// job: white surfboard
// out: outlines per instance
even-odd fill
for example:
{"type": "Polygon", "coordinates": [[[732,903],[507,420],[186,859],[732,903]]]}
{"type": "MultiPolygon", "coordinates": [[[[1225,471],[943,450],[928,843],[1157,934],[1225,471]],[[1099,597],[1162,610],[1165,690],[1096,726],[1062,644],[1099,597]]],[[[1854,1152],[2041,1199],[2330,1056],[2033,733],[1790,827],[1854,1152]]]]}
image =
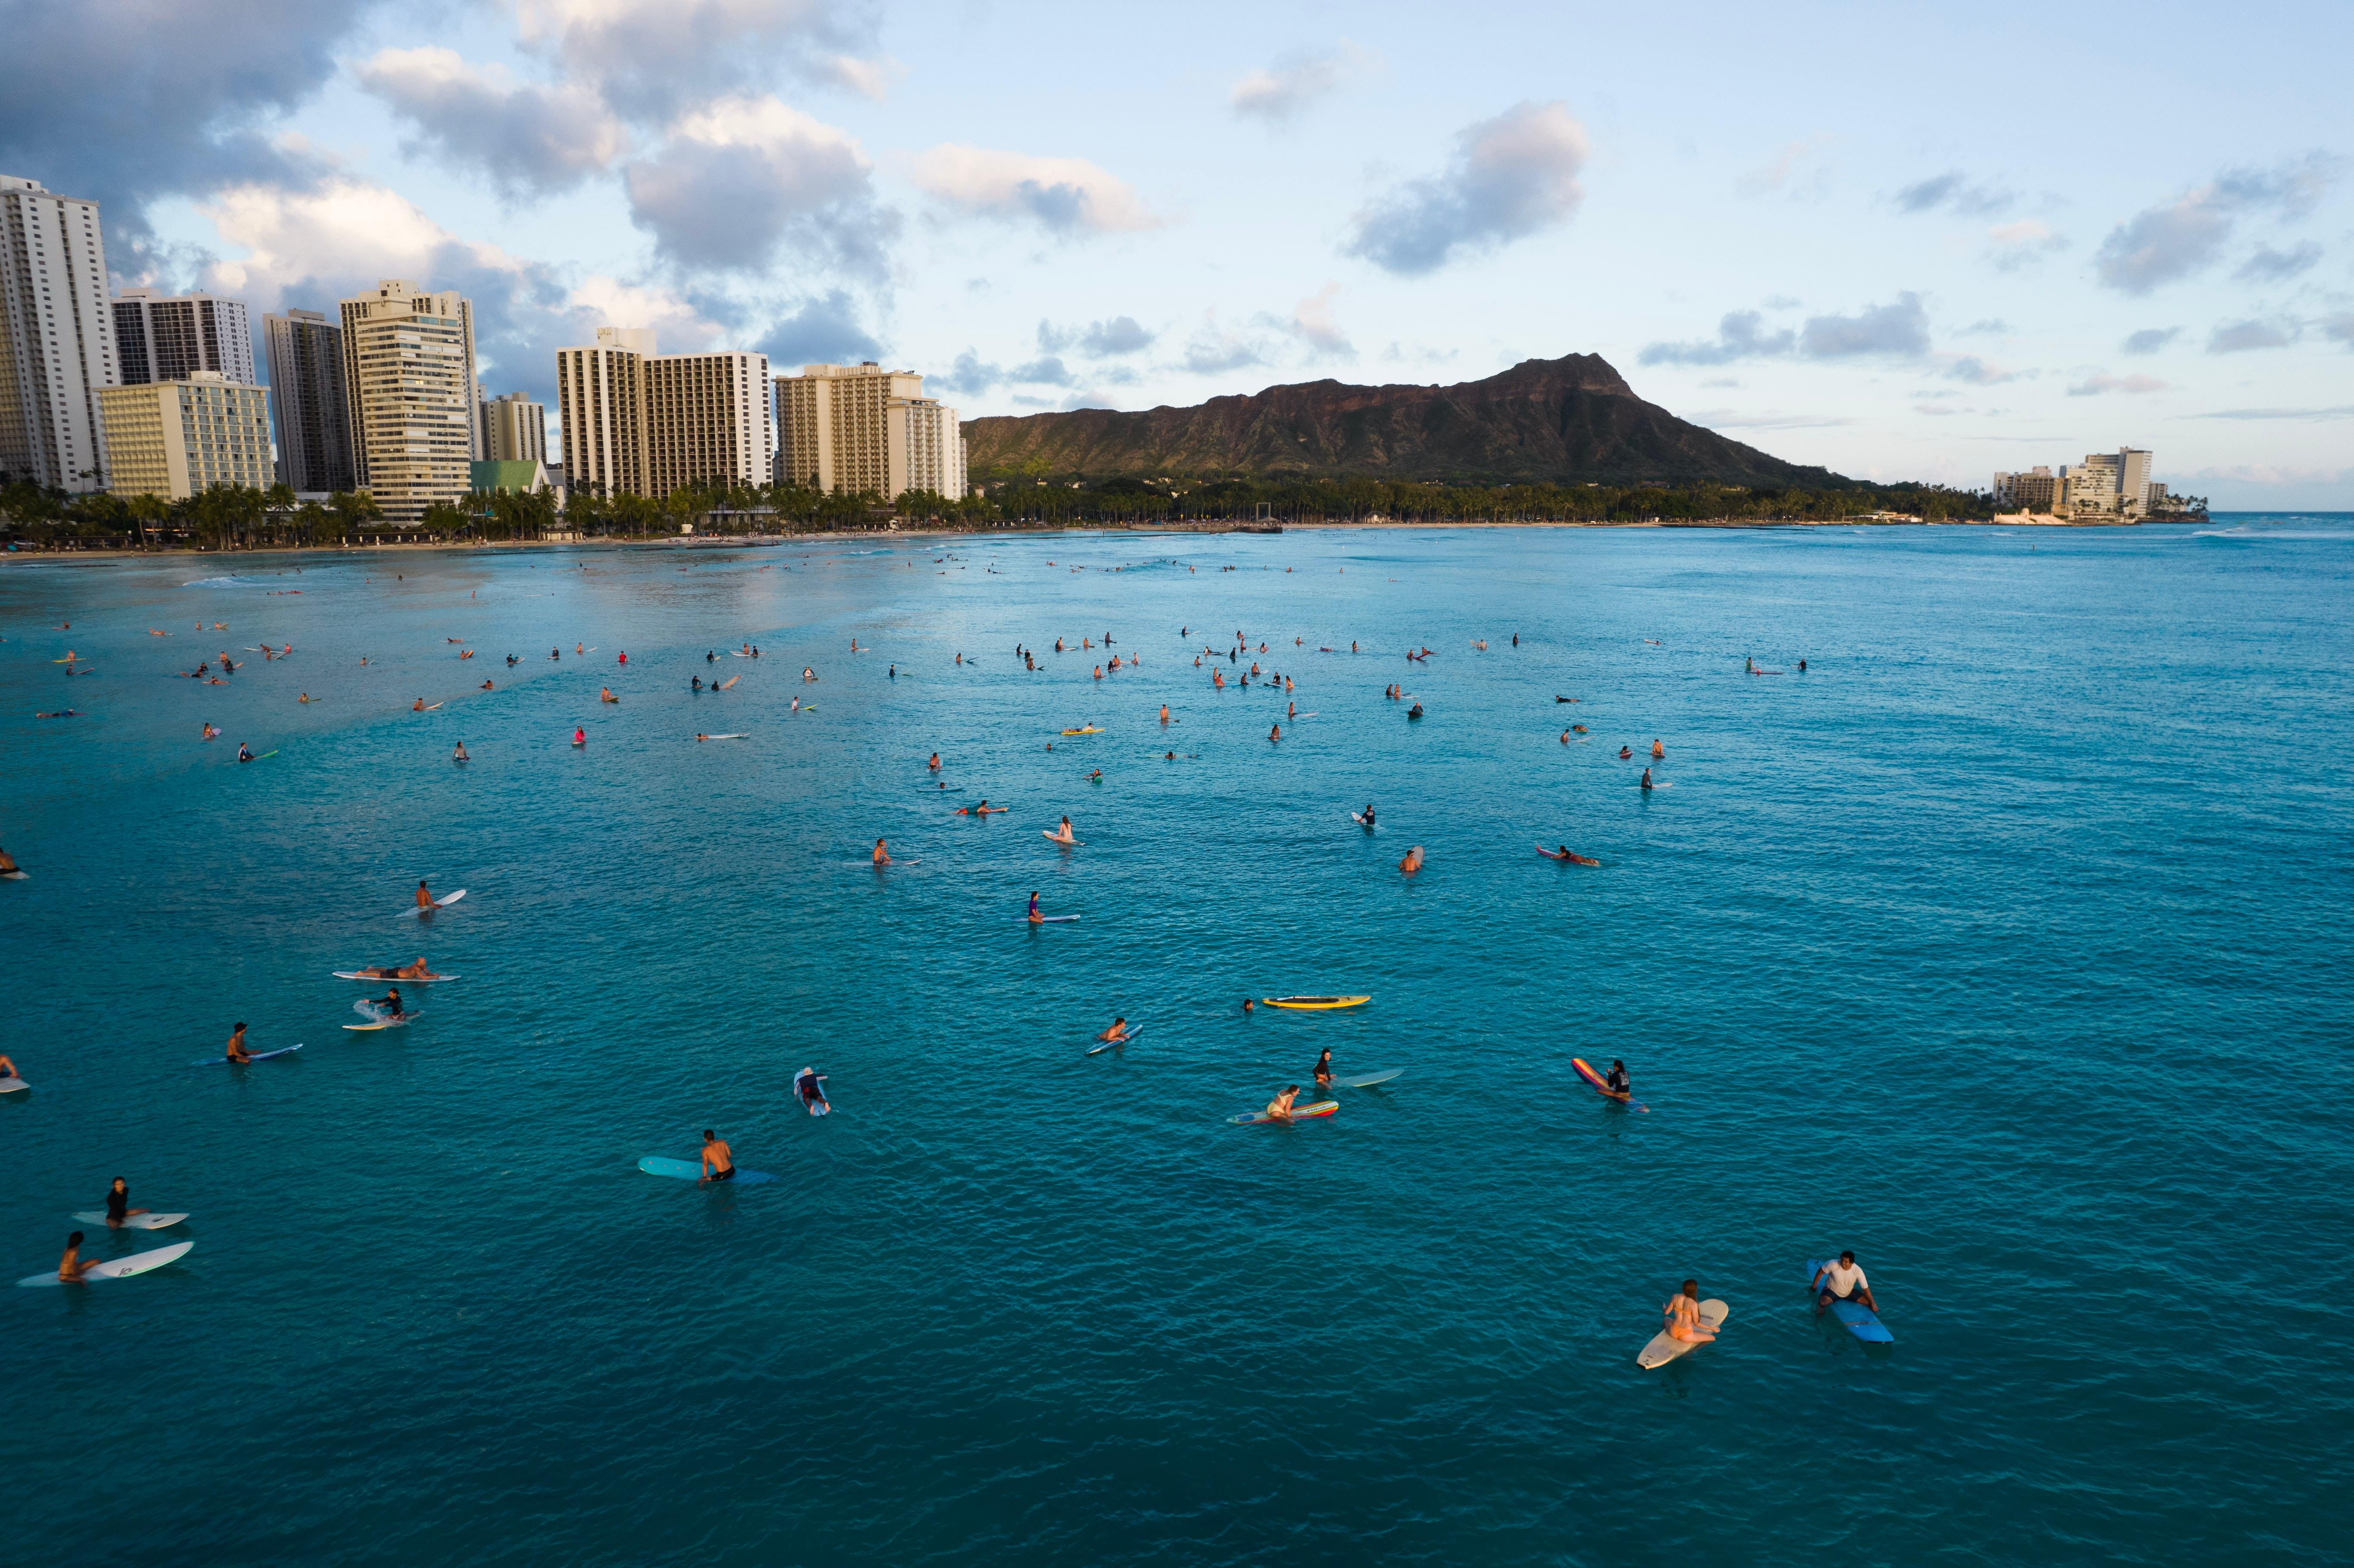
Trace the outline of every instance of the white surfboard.
{"type": "MultiPolygon", "coordinates": [[[[160,1230],[181,1223],[189,1218],[189,1213],[151,1213],[128,1216],[117,1229],[160,1230]]],[[[103,1225],[107,1224],[107,1213],[102,1210],[73,1213],[72,1219],[86,1224],[103,1225]]]]}
{"type": "Polygon", "coordinates": [[[1336,1080],[1341,1086],[1354,1088],[1369,1087],[1391,1081],[1402,1075],[1404,1069],[1392,1069],[1366,1076],[1336,1080]]]}
{"type": "MultiPolygon", "coordinates": [[[[184,1242],[168,1246],[90,1266],[81,1277],[84,1281],[121,1278],[150,1271],[173,1262],[192,1250],[194,1242],[184,1242]]],[[[53,1269],[18,1280],[19,1287],[56,1286],[63,1283],[53,1269]]]]}
{"type": "Polygon", "coordinates": [[[12,1076],[5,1078],[0,1078],[0,1094],[18,1092],[29,1089],[29,1083],[20,1077],[12,1076]]]}
{"type": "Polygon", "coordinates": [[[1085,842],[1075,838],[1066,839],[1048,830],[1042,830],[1042,835],[1057,843],[1068,847],[1082,847],[1085,842]]]}
{"type": "MultiPolygon", "coordinates": [[[[1698,1348],[1706,1341],[1691,1341],[1674,1339],[1663,1330],[1649,1341],[1638,1355],[1637,1365],[1643,1370],[1653,1370],[1698,1348]]],[[[1721,1299],[1710,1298],[1699,1302],[1698,1314],[1702,1326],[1712,1330],[1719,1330],[1730,1312],[1727,1304],[1721,1299]]]]}
{"type": "Polygon", "coordinates": [[[396,1018],[380,1018],[367,1023],[343,1025],[346,1030],[357,1032],[367,1032],[405,1026],[422,1015],[420,1011],[405,1013],[396,1018]]]}
{"type": "MultiPolygon", "coordinates": [[[[435,909],[444,908],[462,899],[466,895],[466,890],[461,888],[433,902],[431,907],[435,909]]],[[[398,917],[413,917],[424,913],[424,907],[413,906],[398,917]]]]}
{"type": "Polygon", "coordinates": [[[333,971],[333,977],[340,980],[359,980],[370,983],[409,984],[437,983],[460,980],[461,976],[447,974],[424,977],[371,974],[359,971],[333,971]]]}

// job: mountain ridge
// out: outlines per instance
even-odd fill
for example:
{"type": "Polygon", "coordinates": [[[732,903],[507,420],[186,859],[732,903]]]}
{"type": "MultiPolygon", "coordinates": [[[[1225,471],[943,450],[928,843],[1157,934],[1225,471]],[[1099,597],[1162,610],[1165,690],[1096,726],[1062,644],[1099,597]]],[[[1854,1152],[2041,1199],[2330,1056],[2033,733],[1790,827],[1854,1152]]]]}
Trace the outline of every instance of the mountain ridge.
{"type": "Polygon", "coordinates": [[[969,473],[981,482],[1027,476],[1086,481],[1129,477],[1373,478],[1466,482],[1724,483],[1770,489],[1850,482],[1823,468],[1794,464],[1680,418],[1639,397],[1618,372],[1599,355],[1573,354],[1551,360],[1530,359],[1480,380],[1447,385],[1357,386],[1331,379],[1273,386],[1255,394],[1221,396],[1198,405],[1133,411],[1090,409],[977,418],[964,423],[969,473]]]}

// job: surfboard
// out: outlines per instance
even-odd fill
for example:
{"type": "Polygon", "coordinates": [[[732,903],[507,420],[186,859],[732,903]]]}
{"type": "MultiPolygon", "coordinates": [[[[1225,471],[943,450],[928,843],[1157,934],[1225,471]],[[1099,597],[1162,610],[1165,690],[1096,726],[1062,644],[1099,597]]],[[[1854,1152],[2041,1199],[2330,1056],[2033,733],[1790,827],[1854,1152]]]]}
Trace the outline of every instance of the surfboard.
{"type": "MultiPolygon", "coordinates": [[[[175,1261],[193,1249],[194,1242],[183,1242],[164,1247],[90,1266],[81,1277],[84,1281],[126,1277],[153,1270],[175,1261]]],[[[20,1287],[57,1286],[63,1283],[53,1269],[46,1273],[25,1277],[17,1281],[20,1287]]]]}
{"type": "Polygon", "coordinates": [[[1387,1082],[1401,1076],[1404,1069],[1392,1069],[1363,1077],[1337,1080],[1341,1086],[1355,1088],[1368,1087],[1387,1082]]]}
{"type": "MultiPolygon", "coordinates": [[[[1834,1298],[1829,1305],[1830,1312],[1857,1340],[1871,1343],[1893,1343],[1893,1335],[1870,1308],[1858,1302],[1834,1298]]],[[[1815,1282],[1816,1276],[1829,1260],[1811,1258],[1807,1261],[1806,1287],[1810,1296],[1819,1296],[1819,1290],[1815,1282]]]]}
{"type": "Polygon", "coordinates": [[[1294,1121],[1304,1118],[1329,1117],[1338,1110],[1338,1101],[1325,1101],[1305,1106],[1296,1107],[1288,1118],[1278,1118],[1269,1116],[1264,1112],[1238,1115],[1230,1118],[1234,1124],[1244,1125],[1264,1124],[1279,1121],[1294,1121]]]}
{"type": "Polygon", "coordinates": [[[1057,843],[1068,847],[1083,847],[1085,842],[1073,839],[1065,839],[1051,831],[1042,830],[1042,835],[1057,843]]]}
{"type": "Polygon", "coordinates": [[[358,971],[334,971],[332,976],[340,980],[366,981],[370,983],[411,984],[436,983],[457,980],[463,977],[449,974],[426,977],[412,977],[368,974],[358,971]]]}
{"type": "Polygon", "coordinates": [[[1087,1051],[1087,1054],[1091,1056],[1131,1042],[1140,1034],[1143,1025],[1139,1024],[1129,1027],[1126,1035],[1119,1040],[1099,1043],[1087,1051]]]}
{"type": "Polygon", "coordinates": [[[822,1087],[819,1097],[811,1098],[804,1095],[801,1086],[804,1079],[813,1080],[814,1085],[822,1086],[825,1075],[815,1075],[811,1069],[804,1069],[794,1077],[793,1093],[806,1107],[811,1117],[822,1117],[830,1114],[830,1102],[822,1097],[822,1087]]]}
{"type": "Polygon", "coordinates": [[[365,1032],[404,1026],[421,1016],[421,1011],[405,1013],[397,1018],[378,1020],[371,1022],[342,1026],[349,1031],[365,1032]]]}
{"type": "Polygon", "coordinates": [[[0,878],[10,880],[26,880],[29,878],[29,874],[20,870],[0,873],[0,878]]]}
{"type": "Polygon", "coordinates": [[[1623,1096],[1609,1090],[1606,1078],[1580,1058],[1573,1057],[1572,1065],[1576,1073],[1606,1099],[1627,1106],[1631,1111],[1647,1111],[1648,1107],[1641,1103],[1632,1101],[1630,1096],[1623,1096]]]}
{"type": "Polygon", "coordinates": [[[1066,729],[1060,732],[1062,736],[1075,736],[1104,733],[1103,729],[1094,726],[1087,726],[1075,729],[1066,729]]]}
{"type": "MultiPolygon", "coordinates": [[[[264,1053],[252,1054],[248,1060],[257,1062],[288,1054],[302,1049],[302,1045],[299,1043],[293,1045],[264,1053]]],[[[225,1057],[206,1059],[191,1063],[196,1066],[228,1065],[228,1058],[225,1057]]]]}
{"type": "MultiPolygon", "coordinates": [[[[1663,1330],[1646,1344],[1637,1357],[1637,1365],[1643,1370],[1653,1370],[1698,1348],[1706,1341],[1681,1340],[1672,1338],[1663,1330]]],[[[1728,1305],[1721,1299],[1712,1298],[1699,1302],[1698,1316],[1702,1326],[1712,1330],[1720,1330],[1729,1312],[1728,1305]]]]}
{"type": "Polygon", "coordinates": [[[1369,994],[1348,996],[1294,996],[1263,998],[1264,1004],[1288,1010],[1335,1010],[1355,1007],[1372,1000],[1369,994]]]}
{"type": "MultiPolygon", "coordinates": [[[[696,1181],[703,1174],[702,1162],[650,1156],[639,1160],[639,1169],[646,1173],[696,1181]]],[[[728,1182],[713,1185],[736,1185],[766,1183],[776,1180],[772,1174],[738,1168],[728,1182]]]]}
{"type": "Polygon", "coordinates": [[[708,735],[699,738],[709,740],[730,740],[748,737],[748,732],[739,732],[736,733],[717,734],[708,735]]]}
{"type": "MultiPolygon", "coordinates": [[[[466,895],[466,889],[460,889],[434,901],[431,908],[436,909],[444,908],[462,899],[466,895]]],[[[412,906],[409,909],[403,911],[401,917],[416,916],[424,912],[422,906],[412,906]]]]}
{"type": "Polygon", "coordinates": [[[19,1077],[0,1078],[0,1094],[11,1093],[27,1090],[30,1086],[29,1082],[19,1077]]]}
{"type": "Polygon", "coordinates": [[[1352,810],[1349,813],[1352,821],[1373,830],[1377,824],[1367,823],[1363,814],[1352,810]]]}
{"type": "MultiPolygon", "coordinates": [[[[189,1217],[188,1213],[152,1213],[127,1216],[117,1229],[159,1230],[182,1223],[189,1217]]],[[[108,1219],[106,1211],[74,1212],[71,1218],[85,1224],[106,1225],[108,1219]]]]}
{"type": "Polygon", "coordinates": [[[1031,925],[1041,924],[1071,923],[1078,921],[1081,917],[1075,915],[1054,916],[1043,916],[1038,920],[1030,922],[1025,916],[1023,923],[1031,925]]]}
{"type": "Polygon", "coordinates": [[[1598,860],[1572,853],[1565,855],[1546,848],[1539,842],[1536,846],[1537,853],[1559,863],[1572,863],[1589,866],[1597,866],[1601,863],[1598,860]]]}

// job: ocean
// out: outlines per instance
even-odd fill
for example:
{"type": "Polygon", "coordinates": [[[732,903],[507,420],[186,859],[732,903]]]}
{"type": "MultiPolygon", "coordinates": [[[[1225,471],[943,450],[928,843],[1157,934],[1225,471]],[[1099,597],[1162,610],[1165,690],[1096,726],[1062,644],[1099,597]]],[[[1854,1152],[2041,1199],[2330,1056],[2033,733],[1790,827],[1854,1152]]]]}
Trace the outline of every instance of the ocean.
{"type": "Polygon", "coordinates": [[[1276,536],[1097,533],[783,546],[9,561],[0,574],[0,842],[30,875],[0,885],[10,1055],[32,1088],[0,1097],[0,1232],[16,1277],[46,1271],[112,1176],[181,1226],[91,1237],[99,1257],[192,1240],[185,1258],[138,1278],[6,1292],[8,1529],[18,1562],[593,1564],[2337,1562],[2347,1549],[2354,864],[2354,516],[2318,514],[2129,529],[1297,530],[1276,536]],[[1806,1260],[1854,1248],[1895,1342],[1869,1347],[1810,1310],[1806,1260]],[[1404,1069],[1317,1121],[1237,1127],[1328,1048],[1343,1076],[1404,1069]],[[1721,1340],[1654,1372],[1633,1364],[1683,1278],[1730,1308],[1721,1340]],[[457,980],[403,988],[414,1022],[361,1033],[345,969],[423,958],[457,980]],[[705,1127],[775,1183],[706,1189],[640,1172],[641,1156],[695,1159],[705,1127]],[[1571,1061],[1628,1065],[1640,1113],[1596,1095],[1571,1061]],[[1360,1008],[1309,1013],[1241,1004],[1288,993],[1367,993],[1360,1008]],[[201,1068],[239,1021],[278,1061],[201,1068]],[[805,1116],[789,1086],[804,1065],[825,1074],[832,1115],[805,1116]],[[1140,1040],[1090,1057],[1092,1036],[1124,1013],[1140,1040]],[[418,882],[466,899],[419,923],[418,882]]]}

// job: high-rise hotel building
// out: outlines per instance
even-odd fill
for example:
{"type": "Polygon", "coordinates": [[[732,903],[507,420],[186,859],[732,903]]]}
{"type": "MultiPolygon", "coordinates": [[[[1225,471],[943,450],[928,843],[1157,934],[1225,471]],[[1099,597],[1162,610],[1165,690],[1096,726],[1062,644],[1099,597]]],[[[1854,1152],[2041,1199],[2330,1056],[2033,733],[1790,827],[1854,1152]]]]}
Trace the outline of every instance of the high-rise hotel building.
{"type": "Polygon", "coordinates": [[[263,317],[265,354],[270,374],[270,398],[276,437],[278,478],[301,493],[347,492],[356,488],[342,329],[319,312],[291,309],[263,317]]]}
{"type": "Polygon", "coordinates": [[[546,406],[531,399],[527,394],[517,392],[479,401],[478,409],[480,461],[546,463],[546,406]]]}
{"type": "Polygon", "coordinates": [[[559,418],[567,490],[609,496],[630,494],[659,499],[681,488],[767,482],[774,460],[775,426],[769,400],[769,366],[766,355],[735,350],[658,355],[651,329],[599,328],[596,344],[558,350],[559,418]]]}
{"type": "Polygon", "coordinates": [[[110,490],[118,496],[151,494],[173,500],[185,499],[221,484],[260,490],[271,483],[270,433],[264,388],[226,378],[217,372],[199,370],[175,379],[106,388],[101,394],[101,416],[109,450],[110,490]]]}
{"type": "Polygon", "coordinates": [[[370,493],[390,522],[413,524],[434,503],[456,501],[469,492],[474,445],[475,355],[471,302],[453,291],[429,292],[407,281],[386,280],[373,293],[340,302],[345,372],[357,484],[370,493]]]}
{"type": "Polygon", "coordinates": [[[69,492],[92,492],[105,485],[105,458],[99,392],[121,381],[97,203],[50,194],[35,180],[0,175],[0,473],[69,492]]]}
{"type": "Polygon", "coordinates": [[[888,502],[911,490],[934,492],[950,499],[962,498],[966,490],[965,451],[956,411],[922,396],[922,377],[914,372],[886,372],[873,361],[855,366],[806,365],[799,376],[779,376],[776,386],[780,426],[777,481],[838,493],[874,493],[888,502]]]}
{"type": "Polygon", "coordinates": [[[202,294],[169,298],[153,288],[122,289],[114,297],[112,309],[122,385],[181,381],[198,372],[210,372],[246,387],[258,384],[248,309],[242,302],[202,294]]]}

